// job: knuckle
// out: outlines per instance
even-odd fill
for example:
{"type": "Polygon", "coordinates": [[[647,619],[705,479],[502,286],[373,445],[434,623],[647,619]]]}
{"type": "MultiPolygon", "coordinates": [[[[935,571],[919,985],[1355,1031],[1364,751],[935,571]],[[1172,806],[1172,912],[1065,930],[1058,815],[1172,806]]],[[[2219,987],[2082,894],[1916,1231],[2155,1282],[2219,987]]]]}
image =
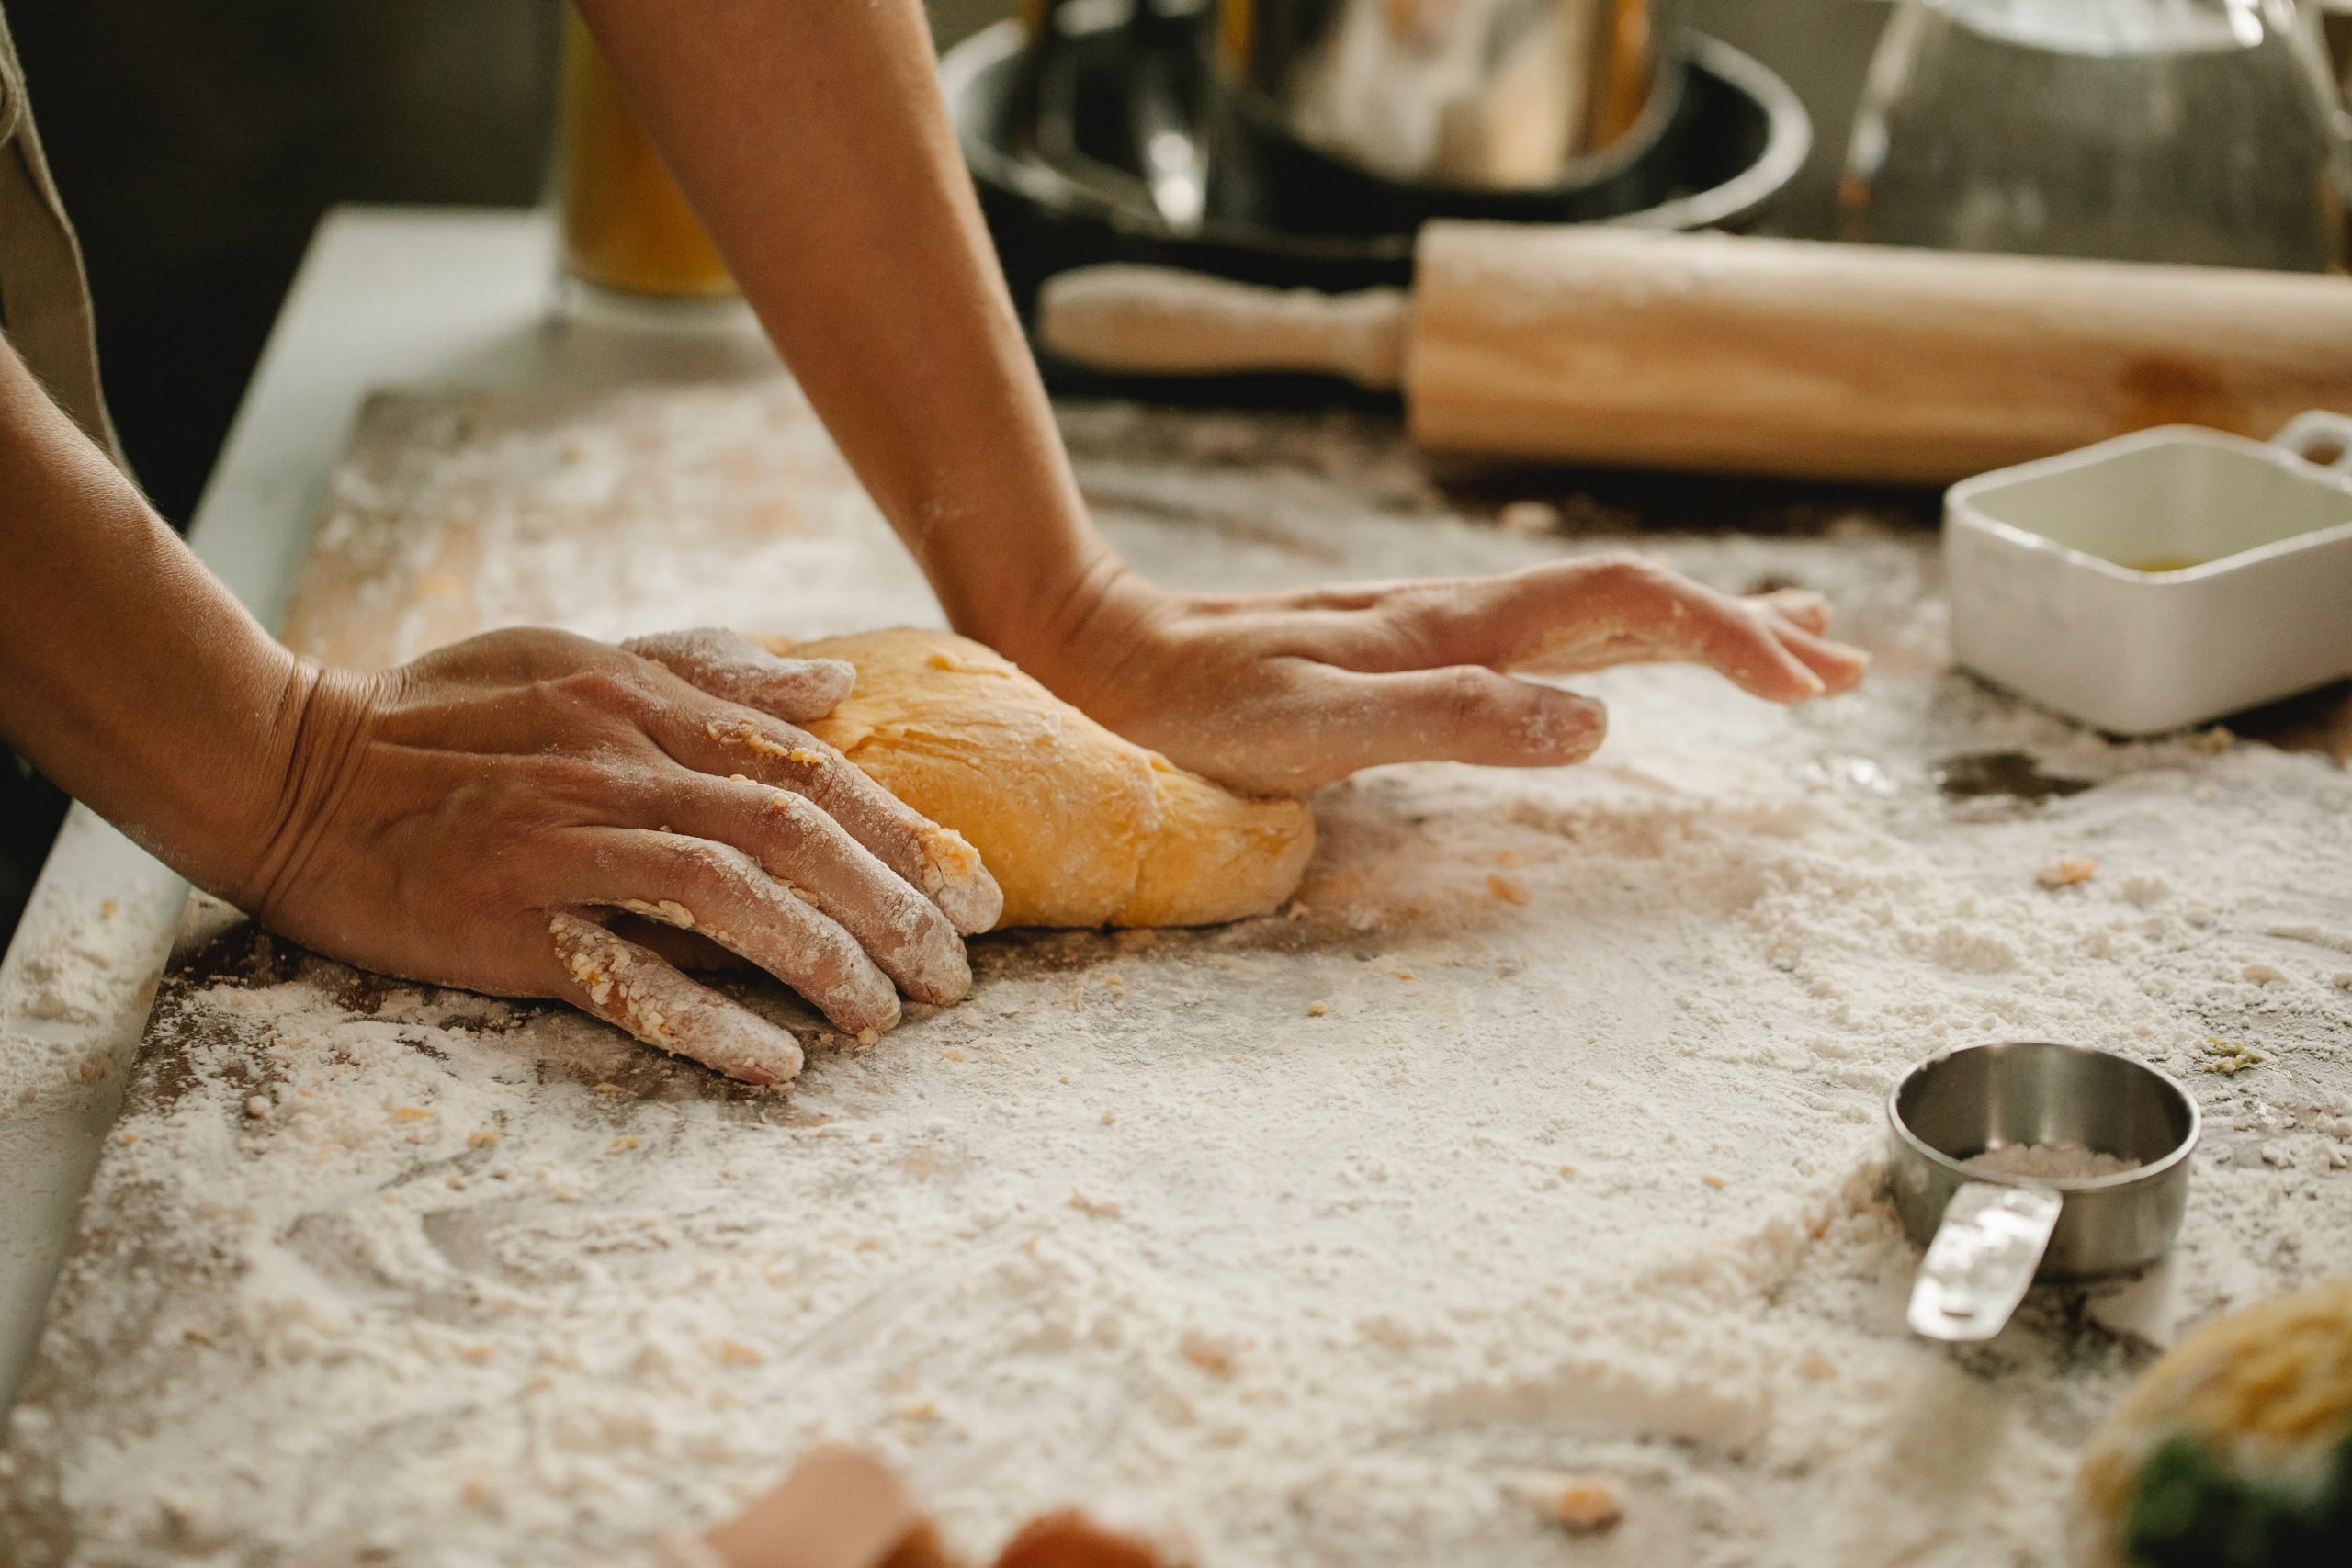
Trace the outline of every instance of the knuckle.
{"type": "Polygon", "coordinates": [[[542,754],[530,770],[526,786],[534,795],[575,805],[615,804],[641,793],[631,780],[608,761],[585,753],[542,754]]]}
{"type": "Polygon", "coordinates": [[[453,655],[480,650],[492,656],[491,662],[498,667],[516,671],[530,679],[553,681],[581,667],[611,661],[613,650],[577,635],[548,627],[525,626],[498,629],[442,651],[453,655]]]}
{"type": "Polygon", "coordinates": [[[1476,729],[1491,714],[1494,707],[1489,682],[1484,672],[1464,666],[1445,671],[1441,688],[1441,699],[1447,720],[1455,730],[1476,729]]]}
{"type": "Polygon", "coordinates": [[[808,798],[790,790],[771,789],[764,792],[761,818],[771,830],[781,830],[801,840],[819,834],[830,824],[831,818],[808,798]]]}
{"type": "Polygon", "coordinates": [[[651,696],[646,683],[635,666],[616,661],[600,661],[568,673],[558,682],[561,692],[570,701],[601,714],[633,715],[643,710],[651,696]]]}
{"type": "Polygon", "coordinates": [[[1625,550],[1611,550],[1592,558],[1590,564],[1595,576],[1611,587],[1630,591],[1650,590],[1660,586],[1666,574],[1653,562],[1625,550]]]}
{"type": "Polygon", "coordinates": [[[732,846],[695,839],[680,839],[668,849],[669,872],[688,897],[705,900],[731,896],[748,883],[758,869],[749,855],[732,846]]]}

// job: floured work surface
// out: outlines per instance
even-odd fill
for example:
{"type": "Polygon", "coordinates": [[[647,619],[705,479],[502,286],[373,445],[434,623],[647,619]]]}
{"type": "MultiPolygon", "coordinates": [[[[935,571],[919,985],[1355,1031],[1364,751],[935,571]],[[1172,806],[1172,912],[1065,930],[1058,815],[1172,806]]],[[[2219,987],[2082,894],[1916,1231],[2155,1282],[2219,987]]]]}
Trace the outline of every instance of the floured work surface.
{"type": "MultiPolygon", "coordinates": [[[[2352,1241],[2352,778],[2319,760],[2223,738],[2109,746],[1948,672],[1928,535],[1916,525],[1798,514],[1739,536],[1650,535],[1643,543],[1723,586],[1787,580],[1828,590],[1880,661],[1865,695],[1783,714],[1694,671],[1623,671],[1588,683],[1613,704],[1611,738],[1594,764],[1550,773],[1390,769],[1319,797],[1324,842],[1294,915],[1201,932],[994,937],[976,944],[977,993],[851,1055],[818,1054],[786,1099],[744,1093],[572,1014],[360,978],[233,928],[182,953],[85,1220],[0,1482],[12,1563],[627,1562],[654,1529],[719,1516],[823,1438],[871,1444],[905,1464],[969,1544],[1043,1505],[1109,1498],[1190,1524],[1211,1564],[2052,1563],[2075,1449],[2151,1350],[2184,1324],[2344,1266],[2352,1241]],[[1901,1312],[1914,1256],[1876,1191],[1881,1096],[1900,1068],[1943,1044],[2041,1037],[2116,1047],[2186,1077],[2210,1118],[2187,1227],[2170,1275],[2123,1292],[2037,1293],[2000,1341],[1957,1354],[1906,1339],[1901,1312]],[[1567,1475],[1605,1477],[1625,1505],[1614,1531],[1572,1538],[1521,1495],[1567,1475]]],[[[700,622],[809,636],[934,615],[789,389],[769,383],[559,404],[421,397],[378,401],[342,474],[297,628],[313,650],[379,663],[482,625],[544,616],[599,636],[700,622]]],[[[1610,511],[1457,508],[1377,421],[1065,409],[1089,495],[1139,566],[1176,581],[1227,587],[1521,565],[1628,531],[1610,511]]]]}

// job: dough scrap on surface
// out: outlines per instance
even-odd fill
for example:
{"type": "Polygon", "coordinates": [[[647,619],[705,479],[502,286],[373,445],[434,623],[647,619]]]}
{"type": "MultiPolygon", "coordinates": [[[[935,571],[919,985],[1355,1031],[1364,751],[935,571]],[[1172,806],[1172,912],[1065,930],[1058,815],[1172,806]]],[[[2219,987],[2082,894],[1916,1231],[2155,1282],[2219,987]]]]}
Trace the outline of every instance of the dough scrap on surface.
{"type": "Polygon", "coordinates": [[[1209,924],[1272,912],[1294,892],[1314,847],[1313,816],[1303,801],[1240,796],[1108,731],[988,648],[949,633],[900,627],[802,643],[768,639],[779,655],[846,660],[858,670],[855,689],[830,716],[804,726],[914,809],[964,836],[976,848],[1005,895],[1000,927],[1209,924]]]}

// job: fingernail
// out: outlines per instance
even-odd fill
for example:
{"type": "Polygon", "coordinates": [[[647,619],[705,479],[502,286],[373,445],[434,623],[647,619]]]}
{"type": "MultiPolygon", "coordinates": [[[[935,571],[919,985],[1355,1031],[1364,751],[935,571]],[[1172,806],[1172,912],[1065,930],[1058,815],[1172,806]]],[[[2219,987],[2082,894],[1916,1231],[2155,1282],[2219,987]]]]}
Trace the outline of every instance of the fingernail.
{"type": "Polygon", "coordinates": [[[1608,716],[1605,705],[1574,693],[1555,691],[1532,715],[1527,735],[1534,749],[1546,755],[1571,753],[1577,757],[1590,754],[1606,736],[1608,716]]]}

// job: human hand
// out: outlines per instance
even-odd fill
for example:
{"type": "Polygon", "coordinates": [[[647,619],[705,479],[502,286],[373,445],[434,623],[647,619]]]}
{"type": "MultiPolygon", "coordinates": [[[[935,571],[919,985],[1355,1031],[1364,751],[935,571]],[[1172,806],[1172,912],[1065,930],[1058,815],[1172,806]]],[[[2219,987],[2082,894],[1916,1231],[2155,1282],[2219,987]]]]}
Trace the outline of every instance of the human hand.
{"type": "Polygon", "coordinates": [[[1826,638],[1826,604],[1800,591],[1734,597],[1640,559],[1614,555],[1548,564],[1505,576],[1368,584],[1280,593],[1227,596],[1172,594],[1112,565],[1068,615],[1001,650],[1097,720],[1183,765],[1244,791],[1302,793],[1373,764],[1435,759],[1513,767],[1575,763],[1590,754],[1605,734],[1605,709],[1595,700],[1504,673],[1570,674],[1625,662],[1688,661],[1708,665],[1762,699],[1792,704],[1851,689],[1868,664],[1862,652],[1826,638]]]}
{"type": "Polygon", "coordinates": [[[899,1020],[899,989],[922,1002],[949,1003],[967,991],[971,976],[959,935],[992,925],[1001,897],[968,843],[915,814],[792,722],[827,713],[850,690],[855,672],[841,661],[780,660],[730,633],[673,633],[617,649],[533,627],[478,636],[378,677],[315,671],[304,700],[284,791],[223,892],[270,927],[338,959],[413,979],[501,994],[567,999],[650,1043],[754,1084],[789,1079],[802,1062],[795,1038],[603,924],[623,911],[695,932],[775,975],[846,1033],[869,1039],[899,1020]]]}
{"type": "MultiPolygon", "coordinates": [[[[755,1501],[743,1514],[673,1556],[683,1562],[714,1559],[721,1568],[951,1568],[956,1560],[948,1555],[911,1492],[882,1461],[854,1450],[825,1447],[807,1455],[780,1485],[755,1501]]],[[[1039,1517],[1019,1530],[994,1561],[994,1568],[1184,1568],[1190,1554],[1135,1534],[1104,1527],[1077,1511],[1058,1511],[1039,1517]]]]}

